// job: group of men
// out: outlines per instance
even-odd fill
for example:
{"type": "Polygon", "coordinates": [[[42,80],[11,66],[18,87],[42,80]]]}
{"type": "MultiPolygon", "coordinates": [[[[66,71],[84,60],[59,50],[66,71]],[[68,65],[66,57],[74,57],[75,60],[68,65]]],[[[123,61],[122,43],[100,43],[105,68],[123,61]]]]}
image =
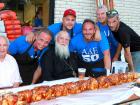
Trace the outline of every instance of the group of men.
{"type": "MultiPolygon", "coordinates": [[[[56,23],[51,25],[45,30],[41,30],[38,32],[30,33],[26,36],[22,36],[18,38],[10,44],[9,49],[7,48],[9,54],[13,55],[17,61],[19,67],[19,71],[17,68],[17,73],[19,74],[19,80],[14,82],[21,83],[21,77],[22,79],[22,84],[25,85],[42,81],[47,80],[47,81],[52,80],[60,79],[77,76],[77,69],[81,67],[86,68],[86,76],[98,77],[104,75],[109,75],[111,67],[111,62],[119,59],[122,47],[124,48],[124,54],[129,66],[129,70],[132,71],[140,72],[140,68],[138,64],[140,59],[139,60],[140,42],[140,37],[128,26],[124,23],[120,21],[118,12],[115,10],[111,10],[107,12],[106,6],[102,6],[98,7],[96,12],[98,21],[96,23],[90,19],[85,19],[83,23],[84,24],[76,23],[76,13],[73,9],[68,9],[64,12],[63,17],[61,23],[56,23]]],[[[1,57],[3,52],[4,44],[0,41],[0,65],[3,63],[3,59],[1,62],[1,57]]],[[[6,41],[4,37],[0,37],[0,39],[6,41]]],[[[0,78],[0,82],[1,81],[7,82],[0,78]]],[[[7,56],[5,52],[5,58],[7,56]]]]}

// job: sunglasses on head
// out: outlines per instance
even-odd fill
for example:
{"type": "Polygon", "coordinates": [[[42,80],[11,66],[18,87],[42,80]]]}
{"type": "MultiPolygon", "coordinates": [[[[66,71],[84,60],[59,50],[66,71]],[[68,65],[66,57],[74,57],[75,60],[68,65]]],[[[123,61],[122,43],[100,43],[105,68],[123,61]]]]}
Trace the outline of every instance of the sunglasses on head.
{"type": "Polygon", "coordinates": [[[111,10],[107,12],[106,13],[107,17],[110,18],[115,16],[119,14],[118,13],[116,10],[111,10]]]}

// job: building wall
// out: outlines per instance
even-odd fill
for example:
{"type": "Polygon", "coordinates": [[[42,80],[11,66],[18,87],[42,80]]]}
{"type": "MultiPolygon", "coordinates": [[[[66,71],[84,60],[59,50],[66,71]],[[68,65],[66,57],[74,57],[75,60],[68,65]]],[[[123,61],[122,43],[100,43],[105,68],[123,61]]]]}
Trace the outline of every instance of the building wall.
{"type": "Polygon", "coordinates": [[[35,5],[31,4],[25,4],[24,7],[24,22],[31,21],[32,22],[33,17],[34,19],[35,13],[35,5]]]}
{"type": "Polygon", "coordinates": [[[139,3],[140,5],[140,0],[113,0],[115,1],[114,6],[115,4],[115,9],[117,9],[120,15],[120,17],[121,21],[125,22],[127,24],[132,28],[140,35],[140,8],[139,3]]]}
{"type": "MultiPolygon", "coordinates": [[[[77,13],[77,21],[82,23],[85,18],[89,18],[95,20],[96,18],[96,0],[55,0],[55,14],[54,18],[55,16],[54,22],[60,22],[62,19],[64,10],[70,8],[75,9],[77,13]]],[[[131,27],[140,35],[140,8],[139,3],[140,5],[140,0],[114,0],[114,5],[116,9],[117,9],[120,14],[120,16],[121,20],[127,24],[131,27]]]]}
{"type": "Polygon", "coordinates": [[[43,26],[48,26],[49,18],[49,1],[51,0],[42,0],[43,14],[42,18],[43,20],[43,26]]]}
{"type": "Polygon", "coordinates": [[[55,0],[55,11],[54,22],[58,22],[62,21],[63,14],[65,10],[71,8],[75,10],[77,14],[77,22],[84,22],[82,21],[86,18],[95,19],[95,17],[96,13],[95,15],[96,4],[95,0],[55,0]]]}

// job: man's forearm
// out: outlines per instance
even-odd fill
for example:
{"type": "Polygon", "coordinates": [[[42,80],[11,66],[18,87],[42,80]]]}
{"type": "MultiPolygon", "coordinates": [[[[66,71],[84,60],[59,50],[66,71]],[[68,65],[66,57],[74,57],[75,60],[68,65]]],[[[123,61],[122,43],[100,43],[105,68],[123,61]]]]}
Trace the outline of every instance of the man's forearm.
{"type": "Polygon", "coordinates": [[[35,41],[35,36],[33,32],[29,32],[26,36],[26,41],[30,43],[33,43],[34,39],[35,41]]]}
{"type": "Polygon", "coordinates": [[[19,82],[15,82],[13,85],[13,88],[19,87],[20,83],[19,82]]]}
{"type": "Polygon", "coordinates": [[[106,74],[107,76],[111,74],[110,70],[111,68],[111,61],[110,54],[109,50],[105,51],[104,52],[104,66],[106,67],[104,67],[106,70],[106,74]]]}
{"type": "Polygon", "coordinates": [[[106,69],[111,69],[111,63],[110,54],[109,50],[108,50],[104,52],[104,64],[106,69]]]}
{"type": "Polygon", "coordinates": [[[118,60],[119,57],[122,49],[122,45],[119,43],[115,54],[112,61],[114,61],[118,60]]]}
{"type": "Polygon", "coordinates": [[[36,71],[35,70],[33,77],[32,84],[36,83],[40,77],[42,73],[41,68],[39,65],[36,71]]]}
{"type": "Polygon", "coordinates": [[[131,54],[130,49],[130,47],[126,48],[125,49],[125,53],[124,54],[125,58],[128,63],[129,69],[130,71],[134,71],[134,67],[131,54]]]}

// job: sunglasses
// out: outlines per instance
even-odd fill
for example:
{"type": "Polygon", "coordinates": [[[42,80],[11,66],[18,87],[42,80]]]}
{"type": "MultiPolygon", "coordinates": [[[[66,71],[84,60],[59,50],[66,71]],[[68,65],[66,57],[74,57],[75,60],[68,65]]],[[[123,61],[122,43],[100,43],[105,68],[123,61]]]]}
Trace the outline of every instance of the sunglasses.
{"type": "Polygon", "coordinates": [[[110,18],[115,16],[119,14],[118,13],[116,10],[111,10],[107,12],[106,13],[107,17],[110,18]]]}

